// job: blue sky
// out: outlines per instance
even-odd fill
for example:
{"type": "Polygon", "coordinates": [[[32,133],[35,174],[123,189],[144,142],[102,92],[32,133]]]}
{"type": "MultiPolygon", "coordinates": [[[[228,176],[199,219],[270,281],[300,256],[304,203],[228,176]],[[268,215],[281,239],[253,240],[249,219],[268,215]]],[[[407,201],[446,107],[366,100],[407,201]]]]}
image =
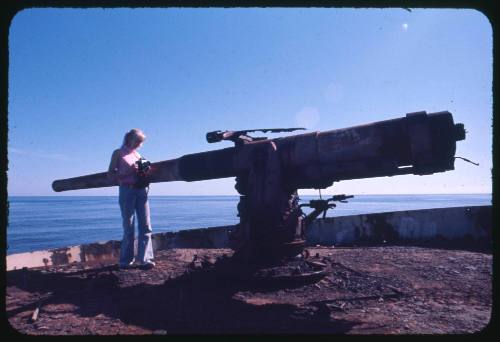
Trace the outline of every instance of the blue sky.
{"type": "MultiPolygon", "coordinates": [[[[51,189],[52,180],[106,171],[112,151],[120,145],[125,132],[134,127],[140,128],[148,135],[140,154],[153,161],[177,158],[184,154],[230,147],[231,143],[207,144],[204,133],[213,130],[304,126],[313,131],[329,130],[400,117],[407,113],[423,110],[430,112],[447,110],[453,113],[455,122],[465,123],[467,139],[457,143],[457,155],[479,162],[479,167],[457,160],[454,171],[426,176],[400,176],[338,182],[322,193],[382,194],[389,193],[491,193],[492,156],[492,31],[488,19],[478,11],[450,9],[415,9],[410,12],[402,9],[257,9],[207,9],[27,9],[14,16],[9,32],[8,177],[8,195],[116,195],[117,188],[92,189],[55,193],[51,189]]],[[[152,184],[150,195],[236,195],[233,178],[219,180],[152,184]]],[[[315,190],[300,190],[300,194],[316,194],[315,190]]]]}

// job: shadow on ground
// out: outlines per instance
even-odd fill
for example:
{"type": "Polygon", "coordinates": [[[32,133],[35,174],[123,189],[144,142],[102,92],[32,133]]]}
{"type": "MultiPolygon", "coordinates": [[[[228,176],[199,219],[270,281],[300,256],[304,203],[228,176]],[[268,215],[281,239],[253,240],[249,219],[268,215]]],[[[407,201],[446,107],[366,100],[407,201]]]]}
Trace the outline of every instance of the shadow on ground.
{"type": "MultiPolygon", "coordinates": [[[[126,287],[120,282],[120,271],[114,265],[95,270],[88,270],[69,273],[43,273],[39,270],[23,270],[8,272],[8,286],[14,286],[31,293],[50,293],[43,301],[43,305],[73,304],[76,308],[71,313],[83,317],[92,317],[103,315],[121,320],[125,325],[135,325],[152,331],[165,330],[168,334],[225,333],[310,333],[347,333],[358,323],[342,320],[331,320],[329,310],[305,310],[294,305],[273,303],[261,305],[249,304],[234,294],[256,291],[266,291],[262,286],[239,281],[231,281],[221,276],[216,267],[211,269],[185,273],[177,277],[169,279],[158,285],[141,283],[126,287]]],[[[7,318],[12,317],[18,313],[35,308],[38,303],[32,303],[7,311],[7,318]]]]}

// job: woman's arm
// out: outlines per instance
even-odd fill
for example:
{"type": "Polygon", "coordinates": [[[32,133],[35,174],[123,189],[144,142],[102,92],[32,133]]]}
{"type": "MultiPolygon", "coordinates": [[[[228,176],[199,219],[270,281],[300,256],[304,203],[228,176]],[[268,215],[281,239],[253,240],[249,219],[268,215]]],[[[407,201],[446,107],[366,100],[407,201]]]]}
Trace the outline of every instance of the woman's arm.
{"type": "Polygon", "coordinates": [[[117,178],[118,166],[118,162],[120,155],[120,150],[118,149],[113,152],[110,163],[108,169],[108,179],[113,181],[118,179],[117,178]]]}

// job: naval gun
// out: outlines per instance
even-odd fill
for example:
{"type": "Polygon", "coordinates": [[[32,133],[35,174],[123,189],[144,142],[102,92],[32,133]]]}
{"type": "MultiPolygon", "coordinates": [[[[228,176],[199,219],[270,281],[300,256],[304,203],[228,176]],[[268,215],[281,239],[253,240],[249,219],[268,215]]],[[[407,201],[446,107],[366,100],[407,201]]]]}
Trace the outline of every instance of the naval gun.
{"type": "MultiPolygon", "coordinates": [[[[307,223],[329,208],[333,208],[331,201],[313,202],[308,205],[315,210],[308,216],[303,215],[297,193],[297,189],[322,189],[343,180],[412,174],[417,175],[426,175],[454,169],[456,142],[465,139],[464,124],[454,123],[452,114],[447,111],[430,113],[422,112],[408,113],[403,117],[340,129],[299,134],[270,139],[266,137],[253,137],[247,134],[254,131],[273,132],[287,131],[292,132],[301,128],[279,129],[266,129],[239,131],[216,131],[207,133],[206,138],[209,144],[226,140],[234,143],[234,147],[184,155],[180,158],[151,163],[147,176],[148,183],[179,181],[189,182],[231,177],[236,177],[235,188],[240,195],[238,210],[240,222],[230,236],[230,245],[235,251],[233,257],[237,260],[255,261],[260,260],[277,260],[300,255],[304,248],[307,223]]],[[[56,192],[71,190],[112,186],[119,185],[114,181],[109,179],[106,172],[53,181],[52,187],[56,192]]],[[[330,200],[346,200],[347,196],[330,200]]]]}

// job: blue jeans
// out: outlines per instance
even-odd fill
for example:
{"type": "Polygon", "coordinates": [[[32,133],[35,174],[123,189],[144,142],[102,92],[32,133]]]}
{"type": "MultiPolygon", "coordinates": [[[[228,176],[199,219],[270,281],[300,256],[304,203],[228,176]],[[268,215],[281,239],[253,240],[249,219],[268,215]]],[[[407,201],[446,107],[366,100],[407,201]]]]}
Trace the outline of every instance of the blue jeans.
{"type": "Polygon", "coordinates": [[[152,229],[150,221],[150,212],[148,200],[148,188],[137,189],[124,186],[119,186],[119,201],[123,223],[123,238],[121,243],[120,258],[120,265],[126,265],[130,263],[134,260],[134,237],[135,216],[137,217],[138,223],[138,244],[136,261],[141,262],[147,262],[154,258],[153,251],[151,235],[152,235],[152,229]]]}

